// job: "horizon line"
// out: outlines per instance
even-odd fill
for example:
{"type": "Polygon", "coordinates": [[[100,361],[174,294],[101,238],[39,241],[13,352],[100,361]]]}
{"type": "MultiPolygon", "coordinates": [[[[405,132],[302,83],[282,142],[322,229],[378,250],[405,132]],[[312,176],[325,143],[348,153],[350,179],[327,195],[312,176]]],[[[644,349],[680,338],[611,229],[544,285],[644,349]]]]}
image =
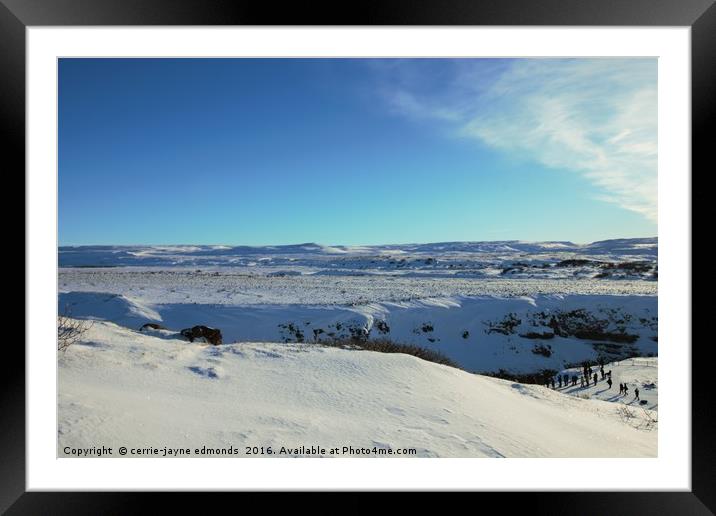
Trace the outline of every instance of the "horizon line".
{"type": "Polygon", "coordinates": [[[658,235],[642,237],[619,237],[609,238],[580,243],[567,240],[535,240],[513,239],[485,240],[462,240],[415,242],[399,242],[372,244],[326,244],[315,242],[305,242],[274,244],[241,244],[219,243],[163,243],[102,244],[98,243],[90,244],[68,244],[58,245],[58,249],[65,247],[151,247],[166,246],[170,247],[191,246],[217,246],[262,248],[263,247],[292,247],[313,245],[323,247],[370,247],[393,246],[423,245],[440,244],[475,243],[526,243],[530,244],[553,243],[571,244],[577,246],[584,246],[596,243],[620,240],[637,240],[658,239],[658,235]]]}

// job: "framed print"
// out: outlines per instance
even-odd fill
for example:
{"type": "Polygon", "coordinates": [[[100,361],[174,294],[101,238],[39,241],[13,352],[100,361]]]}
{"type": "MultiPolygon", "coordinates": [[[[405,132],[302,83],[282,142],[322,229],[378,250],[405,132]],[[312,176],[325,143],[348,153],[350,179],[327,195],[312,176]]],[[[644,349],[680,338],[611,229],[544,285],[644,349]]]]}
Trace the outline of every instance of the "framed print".
{"type": "Polygon", "coordinates": [[[79,491],[525,491],[551,514],[578,502],[587,514],[684,511],[709,515],[714,505],[707,346],[694,345],[692,322],[704,308],[692,302],[692,167],[704,167],[711,154],[706,130],[713,122],[715,7],[708,1],[609,4],[597,10],[588,2],[545,2],[539,12],[519,1],[491,5],[456,2],[417,9],[396,3],[371,6],[349,18],[330,11],[267,12],[247,3],[146,2],[136,6],[111,2],[2,2],[3,115],[10,149],[24,166],[26,181],[26,347],[15,353],[3,398],[3,508],[14,514],[41,512],[49,503],[75,513],[143,503],[126,494],[75,494],[79,491]]]}

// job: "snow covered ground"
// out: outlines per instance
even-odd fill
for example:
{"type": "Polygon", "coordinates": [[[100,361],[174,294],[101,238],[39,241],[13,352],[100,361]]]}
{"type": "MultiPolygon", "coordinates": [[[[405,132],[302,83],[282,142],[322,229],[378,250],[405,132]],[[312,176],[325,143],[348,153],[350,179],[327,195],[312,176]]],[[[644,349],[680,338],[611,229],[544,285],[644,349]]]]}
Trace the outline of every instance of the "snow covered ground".
{"type": "Polygon", "coordinates": [[[118,456],[119,447],[140,449],[146,454],[150,448],[168,449],[189,448],[213,448],[245,457],[247,447],[270,447],[276,456],[311,455],[310,446],[341,450],[339,456],[382,456],[380,450],[414,449],[416,457],[654,457],[657,453],[657,433],[654,413],[647,411],[630,417],[619,410],[619,404],[580,399],[534,385],[526,385],[480,376],[406,355],[338,349],[309,344],[244,343],[212,346],[171,339],[166,335],[148,335],[107,322],[97,321],[78,343],[59,355],[59,405],[58,454],[66,457],[97,444],[112,448],[111,456],[118,456]]]}
{"type": "MultiPolygon", "coordinates": [[[[577,387],[567,386],[557,390],[564,393],[587,398],[622,403],[634,408],[645,408],[654,411],[658,410],[658,358],[639,357],[610,363],[604,365],[605,372],[611,371],[613,385],[610,389],[605,380],[602,380],[597,366],[593,370],[599,374],[597,384],[590,383],[589,387],[581,387],[578,381],[577,387]],[[626,396],[619,394],[619,383],[626,383],[628,387],[628,392],[626,396]],[[639,389],[639,402],[635,397],[635,388],[639,389]]],[[[578,376],[582,373],[580,368],[573,368],[560,371],[560,374],[574,375],[578,376]]]]}
{"type": "Polygon", "coordinates": [[[146,322],[157,322],[175,330],[200,324],[220,328],[226,342],[247,341],[307,342],[342,337],[384,338],[440,350],[470,371],[527,373],[545,369],[562,369],[582,360],[601,356],[610,361],[635,355],[657,355],[657,242],[656,238],[612,240],[583,245],[566,242],[473,242],[372,246],[324,246],[313,244],[256,247],[238,246],[104,246],[59,248],[59,309],[80,317],[98,318],[137,328],[146,322]],[[552,318],[557,317],[562,328],[555,330],[552,318]]]}
{"type": "Polygon", "coordinates": [[[340,276],[327,276],[319,274],[288,274],[296,269],[269,272],[269,268],[216,267],[210,270],[187,269],[183,267],[151,267],[91,268],[61,268],[59,275],[59,291],[99,291],[136,297],[154,303],[185,303],[239,305],[257,304],[346,305],[388,301],[397,302],[428,298],[460,296],[485,296],[511,297],[544,294],[572,294],[657,296],[657,282],[642,280],[612,280],[537,278],[516,279],[509,277],[478,278],[456,277],[411,277],[392,275],[368,275],[361,271],[352,271],[340,276]]]}
{"type": "Polygon", "coordinates": [[[597,387],[553,390],[470,374],[487,373],[510,378],[565,370],[585,360],[615,362],[613,393],[618,394],[619,377],[630,383],[630,400],[636,383],[655,386],[640,388],[648,408],[656,409],[656,360],[627,369],[628,358],[658,356],[657,239],[625,239],[579,245],[567,242],[480,242],[354,247],[307,245],[265,247],[205,246],[114,246],[59,248],[58,311],[96,322],[86,339],[60,355],[60,442],[76,447],[94,441],[93,431],[106,442],[118,443],[132,439],[139,445],[191,443],[294,446],[314,442],[381,447],[414,446],[419,456],[655,456],[656,434],[650,411],[597,400],[629,402],[597,387]],[[344,338],[389,340],[436,350],[456,362],[464,371],[423,361],[411,356],[327,348],[316,343],[344,338]],[[188,343],[178,333],[197,324],[221,329],[224,345],[214,347],[188,343]],[[168,330],[137,331],[147,322],[159,323],[168,330]]]}
{"type": "Polygon", "coordinates": [[[657,259],[658,243],[656,238],[610,240],[582,245],[566,242],[533,242],[510,241],[488,242],[464,242],[371,246],[328,246],[313,244],[256,247],[240,246],[92,246],[59,248],[59,266],[64,267],[116,267],[120,266],[191,267],[207,267],[220,266],[264,270],[276,273],[315,274],[334,276],[362,274],[428,277],[478,277],[560,278],[637,279],[655,280],[657,276],[657,259]]]}
{"type": "Polygon", "coordinates": [[[584,360],[596,360],[600,355],[610,360],[622,357],[657,353],[657,299],[652,296],[567,296],[497,297],[493,296],[433,298],[395,303],[387,302],[356,305],[240,305],[148,302],[143,298],[96,292],[75,292],[60,293],[58,309],[69,311],[74,317],[108,320],[136,330],[149,321],[158,323],[175,332],[197,325],[204,325],[221,329],[224,343],[241,342],[309,342],[347,338],[383,338],[437,350],[471,372],[497,372],[501,370],[520,373],[527,373],[548,369],[558,370],[584,360]]]}

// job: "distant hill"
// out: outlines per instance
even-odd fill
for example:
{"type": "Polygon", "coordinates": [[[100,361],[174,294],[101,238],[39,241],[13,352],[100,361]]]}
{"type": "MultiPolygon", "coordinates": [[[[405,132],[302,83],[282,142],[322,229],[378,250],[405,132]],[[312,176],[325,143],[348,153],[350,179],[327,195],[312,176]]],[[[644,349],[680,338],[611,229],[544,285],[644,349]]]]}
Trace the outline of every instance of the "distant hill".
{"type": "Polygon", "coordinates": [[[421,244],[396,244],[369,246],[320,245],[315,243],[269,246],[186,245],[90,246],[59,246],[59,263],[60,267],[113,266],[234,265],[239,266],[246,265],[260,258],[288,258],[293,263],[311,265],[318,259],[322,264],[329,260],[340,256],[342,260],[352,257],[362,261],[369,257],[407,256],[456,259],[463,258],[470,261],[505,262],[523,257],[556,261],[578,257],[616,261],[628,259],[656,261],[658,250],[658,238],[617,239],[601,241],[588,244],[577,244],[566,241],[528,242],[515,240],[470,242],[448,242],[421,244]]]}

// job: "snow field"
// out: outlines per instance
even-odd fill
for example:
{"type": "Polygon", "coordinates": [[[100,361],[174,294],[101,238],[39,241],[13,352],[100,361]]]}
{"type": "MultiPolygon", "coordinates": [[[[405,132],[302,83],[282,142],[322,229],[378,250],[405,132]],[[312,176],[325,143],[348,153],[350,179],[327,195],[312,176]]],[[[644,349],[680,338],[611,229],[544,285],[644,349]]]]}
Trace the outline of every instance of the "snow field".
{"type": "Polygon", "coordinates": [[[296,447],[305,446],[373,448],[415,448],[418,457],[648,457],[657,455],[657,431],[640,429],[637,421],[625,419],[614,403],[578,399],[538,386],[526,385],[480,376],[406,355],[347,350],[304,344],[239,343],[220,346],[199,345],[145,334],[98,320],[84,336],[59,357],[59,409],[58,454],[63,457],[65,448],[110,447],[236,447],[243,453],[246,446],[296,447]]]}

